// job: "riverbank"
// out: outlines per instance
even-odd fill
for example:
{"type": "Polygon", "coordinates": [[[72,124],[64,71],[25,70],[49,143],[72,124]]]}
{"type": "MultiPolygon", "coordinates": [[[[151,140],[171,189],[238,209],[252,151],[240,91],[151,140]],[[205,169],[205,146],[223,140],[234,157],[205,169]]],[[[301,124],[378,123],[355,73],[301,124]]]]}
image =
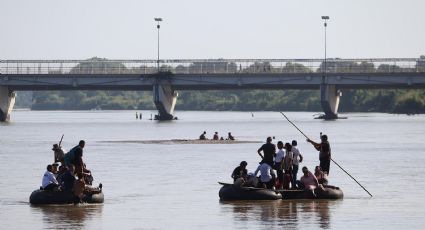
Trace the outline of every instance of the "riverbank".
{"type": "MultiPolygon", "coordinates": [[[[287,90],[283,91],[248,90],[244,91],[180,91],[175,110],[196,111],[306,111],[310,112],[321,111],[319,90],[287,90]]],[[[28,107],[34,110],[149,110],[156,110],[151,92],[82,91],[67,91],[63,92],[51,91],[30,92],[18,92],[16,107],[28,107]]],[[[340,100],[339,112],[377,112],[401,114],[420,114],[425,113],[425,90],[343,90],[343,95],[340,100]]]]}

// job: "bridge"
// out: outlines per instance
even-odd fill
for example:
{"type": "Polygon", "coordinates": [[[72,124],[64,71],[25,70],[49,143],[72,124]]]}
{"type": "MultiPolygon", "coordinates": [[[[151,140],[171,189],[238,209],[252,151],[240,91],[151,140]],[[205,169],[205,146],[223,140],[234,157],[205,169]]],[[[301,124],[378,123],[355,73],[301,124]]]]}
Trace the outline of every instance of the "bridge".
{"type": "Polygon", "coordinates": [[[258,89],[270,90],[285,89],[316,89],[321,91],[321,103],[325,119],[338,119],[338,111],[339,99],[344,89],[417,88],[425,88],[425,57],[417,58],[352,59],[324,59],[180,59],[160,60],[160,68],[157,67],[157,60],[110,60],[95,58],[84,60],[0,60],[0,121],[9,121],[16,97],[16,91],[59,90],[112,90],[153,91],[153,98],[158,111],[157,120],[170,120],[174,118],[173,114],[179,90],[205,90],[258,89]]]}

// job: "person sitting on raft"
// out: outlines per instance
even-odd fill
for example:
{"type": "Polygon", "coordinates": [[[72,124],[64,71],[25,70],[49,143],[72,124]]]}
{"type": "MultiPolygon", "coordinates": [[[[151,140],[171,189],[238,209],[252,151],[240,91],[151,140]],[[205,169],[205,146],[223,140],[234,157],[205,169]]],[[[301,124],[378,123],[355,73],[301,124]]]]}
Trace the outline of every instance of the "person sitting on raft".
{"type": "Polygon", "coordinates": [[[91,194],[97,194],[102,192],[102,184],[99,184],[99,187],[96,188],[86,184],[84,179],[83,174],[78,173],[77,175],[77,179],[74,182],[73,192],[76,200],[75,199],[75,203],[82,203],[86,195],[91,194]]]}
{"type": "Polygon", "coordinates": [[[85,191],[91,191],[93,195],[93,193],[100,193],[101,191],[102,186],[100,183],[99,188],[91,188],[85,184],[85,183],[82,178],[83,174],[79,174],[79,179],[77,180],[75,176],[75,166],[71,164],[71,165],[68,166],[68,170],[61,176],[62,180],[62,184],[61,186],[62,190],[73,194],[74,196],[74,203],[80,203],[82,200],[85,191]]]}
{"type": "Polygon", "coordinates": [[[59,164],[55,163],[53,163],[52,166],[52,170],[51,171],[55,176],[56,177],[57,177],[58,169],[59,164]]]}
{"type": "Polygon", "coordinates": [[[314,174],[317,179],[319,184],[326,185],[328,184],[328,179],[327,181],[326,174],[321,170],[320,166],[316,166],[315,168],[315,172],[314,174]]]}
{"type": "Polygon", "coordinates": [[[215,132],[214,136],[213,134],[213,140],[219,140],[219,137],[218,132],[215,132]]]}
{"type": "Polygon", "coordinates": [[[61,187],[63,191],[72,192],[76,178],[75,177],[75,166],[71,164],[72,165],[67,166],[67,171],[62,174],[61,177],[61,187]]]}
{"type": "Polygon", "coordinates": [[[65,155],[64,151],[61,147],[60,148],[58,144],[54,144],[52,150],[54,153],[54,163],[59,162],[63,165],[64,163],[64,155],[65,155]]]}
{"type": "Polygon", "coordinates": [[[84,140],[80,140],[79,144],[71,149],[69,152],[64,155],[64,162],[66,166],[68,166],[72,164],[75,165],[75,153],[77,149],[81,149],[82,152],[83,150],[85,145],[85,141],[84,140]]]}
{"type": "Polygon", "coordinates": [[[234,140],[236,139],[232,136],[231,132],[228,132],[228,136],[227,140],[234,140]]]}
{"type": "MultiPolygon", "coordinates": [[[[272,168],[269,164],[265,163],[262,163],[260,167],[260,186],[264,188],[273,189],[273,187],[275,183],[275,179],[276,175],[274,173],[272,168]]],[[[255,175],[256,177],[256,174],[255,175]]]]}
{"type": "Polygon", "coordinates": [[[52,171],[52,165],[47,165],[46,169],[48,170],[44,173],[42,180],[42,186],[41,186],[43,190],[53,191],[58,189],[59,185],[58,181],[57,181],[55,176],[52,171]]]}
{"type": "Polygon", "coordinates": [[[231,176],[234,180],[235,183],[237,181],[235,180],[242,179],[244,183],[245,182],[247,178],[248,174],[248,172],[246,168],[247,164],[247,162],[246,161],[242,161],[239,166],[236,167],[233,171],[231,176]]]}
{"type": "Polygon", "coordinates": [[[200,135],[199,140],[206,140],[206,131],[205,131],[200,135]]]}
{"type": "Polygon", "coordinates": [[[68,170],[63,174],[62,179],[62,190],[73,194],[74,204],[80,203],[81,201],[82,196],[80,196],[81,189],[78,187],[76,187],[76,185],[78,186],[77,179],[76,181],[75,174],[75,169],[74,165],[70,164],[68,167],[68,170]]]}
{"type": "Polygon", "coordinates": [[[314,190],[317,188],[323,188],[318,182],[317,178],[309,171],[307,167],[304,166],[302,169],[303,175],[300,180],[301,181],[300,188],[302,188],[305,190],[309,191],[314,195],[312,196],[316,197],[314,190]]]}
{"type": "Polygon", "coordinates": [[[62,179],[67,170],[67,167],[63,165],[62,165],[58,167],[60,168],[59,169],[56,175],[56,178],[60,186],[63,182],[63,180],[62,179]]]}

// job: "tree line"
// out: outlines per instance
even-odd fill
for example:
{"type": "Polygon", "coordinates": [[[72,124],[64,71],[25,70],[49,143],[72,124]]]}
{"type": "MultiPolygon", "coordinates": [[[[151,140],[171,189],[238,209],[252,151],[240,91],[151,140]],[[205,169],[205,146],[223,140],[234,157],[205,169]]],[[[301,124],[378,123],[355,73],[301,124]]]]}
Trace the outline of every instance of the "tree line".
{"type": "MultiPolygon", "coordinates": [[[[224,111],[321,111],[319,90],[236,90],[232,91],[180,91],[176,106],[176,110],[201,110],[224,111]]],[[[34,110],[89,110],[93,109],[112,110],[155,110],[151,92],[121,91],[37,91],[35,92],[19,92],[18,94],[16,106],[30,108],[34,110]]],[[[378,112],[414,114],[425,113],[425,90],[344,90],[340,102],[339,112],[378,112]]]]}

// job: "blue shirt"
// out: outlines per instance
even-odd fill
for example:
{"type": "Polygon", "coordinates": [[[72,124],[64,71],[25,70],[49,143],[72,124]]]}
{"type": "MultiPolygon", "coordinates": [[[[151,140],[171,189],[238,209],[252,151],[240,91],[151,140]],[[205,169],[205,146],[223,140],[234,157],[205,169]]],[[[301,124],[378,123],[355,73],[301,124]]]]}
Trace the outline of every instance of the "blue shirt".
{"type": "Polygon", "coordinates": [[[78,144],[77,146],[73,147],[69,152],[64,155],[64,162],[66,166],[68,166],[75,163],[75,153],[77,148],[81,148],[80,147],[78,144]]]}

